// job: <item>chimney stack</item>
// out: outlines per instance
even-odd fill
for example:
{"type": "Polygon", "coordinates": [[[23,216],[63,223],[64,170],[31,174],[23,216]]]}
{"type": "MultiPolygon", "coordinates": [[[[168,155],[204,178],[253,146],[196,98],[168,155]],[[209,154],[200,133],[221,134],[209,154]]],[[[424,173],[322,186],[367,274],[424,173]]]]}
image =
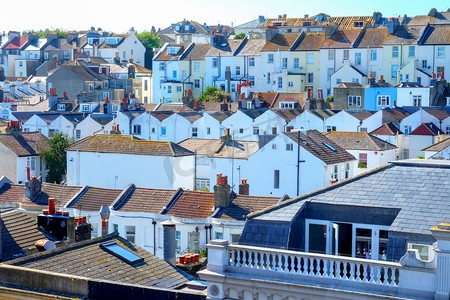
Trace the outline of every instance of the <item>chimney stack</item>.
{"type": "Polygon", "coordinates": [[[54,239],[62,241],[62,240],[66,240],[70,243],[75,242],[75,223],[74,218],[69,216],[69,212],[65,211],[55,210],[55,198],[50,198],[48,202],[48,210],[43,210],[43,214],[39,215],[37,219],[38,230],[42,231],[46,234],[51,235],[54,239]]]}
{"type": "Polygon", "coordinates": [[[169,263],[173,265],[177,264],[176,263],[176,228],[175,224],[171,223],[169,224],[163,224],[163,228],[164,250],[163,248],[164,256],[164,260],[169,263]]]}
{"type": "Polygon", "coordinates": [[[100,210],[100,214],[102,221],[102,236],[104,236],[108,234],[108,222],[110,214],[110,210],[108,206],[106,205],[102,205],[100,210]]]}
{"type": "Polygon", "coordinates": [[[222,177],[222,173],[216,174],[216,183],[214,186],[214,198],[215,208],[222,207],[226,207],[230,204],[231,200],[231,196],[230,187],[228,184],[227,180],[227,176],[223,176],[222,177]]]}
{"type": "Polygon", "coordinates": [[[226,143],[232,140],[232,136],[230,134],[230,130],[229,128],[225,128],[224,130],[224,134],[221,137],[221,143],[226,143]]]}
{"type": "Polygon", "coordinates": [[[249,184],[247,183],[247,179],[243,179],[242,178],[241,183],[239,186],[239,194],[242,195],[249,195],[249,184]]]}
{"type": "MultiPolygon", "coordinates": [[[[31,180],[26,181],[25,184],[25,191],[26,197],[32,200],[41,193],[41,182],[36,177],[32,177],[31,180]]],[[[27,170],[28,172],[28,168],[27,166],[27,170]]]]}
{"type": "Polygon", "coordinates": [[[123,98],[121,104],[121,111],[128,111],[129,106],[128,104],[128,100],[125,98],[123,98]]]}

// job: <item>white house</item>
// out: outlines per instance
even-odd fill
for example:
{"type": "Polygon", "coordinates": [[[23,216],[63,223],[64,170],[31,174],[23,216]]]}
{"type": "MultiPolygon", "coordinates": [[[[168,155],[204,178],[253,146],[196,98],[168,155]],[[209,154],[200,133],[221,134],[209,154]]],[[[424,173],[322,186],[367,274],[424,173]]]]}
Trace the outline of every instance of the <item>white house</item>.
{"type": "Polygon", "coordinates": [[[342,180],[353,176],[353,162],[355,158],[349,153],[324,136],[316,130],[311,130],[304,133],[300,131],[280,134],[265,145],[257,152],[248,158],[247,166],[240,171],[240,177],[248,179],[250,186],[250,195],[259,195],[280,197],[285,194],[291,197],[309,192],[327,185],[338,180],[342,180]],[[300,153],[300,171],[297,167],[300,153]]]}
{"type": "Polygon", "coordinates": [[[326,132],[335,131],[350,131],[357,132],[364,131],[369,132],[379,127],[382,123],[382,113],[374,111],[363,110],[347,111],[343,110],[328,118],[324,121],[326,132]]]}
{"type": "Polygon", "coordinates": [[[409,84],[402,84],[397,87],[397,104],[399,107],[408,106],[431,106],[432,104],[430,101],[430,87],[425,87],[409,84]]]}
{"type": "Polygon", "coordinates": [[[396,154],[397,147],[377,137],[366,132],[353,132],[333,131],[326,134],[326,137],[330,139],[358,159],[353,162],[354,176],[371,170],[377,168],[397,159],[397,152],[396,154]]]}
{"type": "Polygon", "coordinates": [[[32,177],[40,177],[45,178],[47,173],[45,165],[42,160],[40,154],[45,144],[48,140],[45,136],[38,132],[26,132],[19,134],[0,134],[0,174],[7,177],[15,183],[20,184],[24,183],[32,177]]]}
{"type": "Polygon", "coordinates": [[[320,132],[324,131],[324,119],[317,114],[315,114],[310,110],[304,110],[301,114],[297,116],[290,121],[289,120],[288,126],[293,127],[291,128],[299,129],[303,128],[305,130],[310,130],[314,129],[320,131],[320,132]]]}
{"type": "Polygon", "coordinates": [[[437,143],[439,136],[444,134],[434,123],[428,122],[429,123],[424,123],[419,126],[409,134],[408,139],[409,137],[409,154],[411,158],[415,158],[420,156],[424,156],[423,149],[437,143]]]}
{"type": "Polygon", "coordinates": [[[77,140],[81,140],[89,136],[99,134],[109,134],[113,128],[116,124],[116,119],[112,115],[96,114],[90,114],[85,118],[80,118],[78,123],[75,124],[75,134],[73,137],[77,140]]]}
{"type": "Polygon", "coordinates": [[[424,153],[424,158],[427,159],[446,159],[446,160],[450,159],[449,152],[450,139],[446,136],[439,141],[438,141],[434,144],[423,149],[422,150],[424,153]]]}
{"type": "Polygon", "coordinates": [[[68,185],[88,185],[111,188],[122,188],[131,183],[135,183],[143,187],[166,188],[172,189],[180,187],[190,189],[194,187],[194,158],[193,153],[171,142],[138,140],[129,135],[108,135],[104,134],[90,136],[67,148],[67,179],[68,185]]]}
{"type": "Polygon", "coordinates": [[[262,131],[260,134],[259,126],[256,126],[255,119],[267,111],[263,109],[254,109],[252,110],[239,110],[235,113],[223,121],[222,124],[225,128],[229,128],[231,136],[236,140],[251,140],[255,141],[259,140],[258,135],[262,134],[262,131]]]}
{"type": "Polygon", "coordinates": [[[397,147],[396,154],[396,160],[403,159],[407,159],[409,156],[409,152],[408,148],[405,148],[405,143],[403,143],[404,139],[404,134],[391,122],[387,122],[382,125],[378,128],[369,133],[375,136],[384,141],[393,145],[397,147]]]}

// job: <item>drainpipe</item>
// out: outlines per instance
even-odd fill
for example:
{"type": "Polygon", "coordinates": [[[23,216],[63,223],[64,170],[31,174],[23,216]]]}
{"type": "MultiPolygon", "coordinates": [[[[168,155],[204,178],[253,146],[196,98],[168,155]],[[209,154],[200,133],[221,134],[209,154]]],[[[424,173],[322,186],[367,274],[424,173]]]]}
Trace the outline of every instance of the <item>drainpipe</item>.
{"type": "Polygon", "coordinates": [[[154,220],[152,220],[153,228],[153,241],[154,251],[153,251],[154,253],[152,254],[156,255],[156,226],[157,222],[154,220]]]}

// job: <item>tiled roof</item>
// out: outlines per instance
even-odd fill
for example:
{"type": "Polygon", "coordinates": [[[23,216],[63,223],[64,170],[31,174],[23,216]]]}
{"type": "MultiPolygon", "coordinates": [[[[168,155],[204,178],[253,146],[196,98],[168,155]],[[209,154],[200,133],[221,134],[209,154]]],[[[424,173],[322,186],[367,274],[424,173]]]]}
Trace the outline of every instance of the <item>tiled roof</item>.
{"type": "Polygon", "coordinates": [[[245,159],[249,157],[255,153],[259,150],[259,142],[253,141],[237,141],[233,140],[221,145],[214,155],[214,157],[245,159]]]}
{"type": "Polygon", "coordinates": [[[265,46],[260,50],[262,51],[289,51],[291,46],[292,46],[299,36],[301,34],[297,33],[277,33],[272,39],[272,40],[266,42],[265,46]]]}
{"type": "Polygon", "coordinates": [[[450,113],[444,109],[425,109],[428,113],[442,121],[450,116],[450,113]]]}
{"type": "Polygon", "coordinates": [[[207,192],[187,191],[183,191],[181,195],[177,199],[173,205],[168,210],[167,214],[172,216],[182,218],[199,219],[208,218],[213,214],[214,210],[214,193],[207,192]]]}
{"type": "Polygon", "coordinates": [[[393,117],[398,120],[402,120],[411,114],[411,113],[403,109],[399,108],[392,109],[388,108],[386,109],[382,109],[383,115],[386,114],[387,114],[393,117]]]}
{"type": "Polygon", "coordinates": [[[300,137],[300,144],[302,148],[303,148],[321,160],[327,165],[351,161],[355,160],[355,158],[341,147],[331,140],[327,138],[317,130],[307,130],[306,135],[301,132],[297,132],[283,133],[298,144],[298,134],[300,137]],[[332,149],[325,144],[331,145],[332,149]]]}
{"type": "Polygon", "coordinates": [[[269,108],[270,108],[274,107],[274,105],[278,96],[278,93],[276,92],[258,92],[256,96],[258,99],[262,100],[267,103],[269,108]]]}
{"type": "Polygon", "coordinates": [[[179,44],[171,44],[154,60],[157,61],[165,61],[178,60],[179,55],[180,55],[184,52],[185,48],[185,45],[179,44]],[[170,47],[180,47],[179,51],[178,52],[174,54],[169,54],[168,52],[168,48],[170,47]]]}
{"type": "Polygon", "coordinates": [[[213,47],[210,48],[206,55],[207,56],[234,56],[240,48],[242,44],[245,39],[241,40],[234,40],[229,39],[224,47],[223,45],[222,47],[222,43],[213,47]]]}
{"type": "Polygon", "coordinates": [[[36,111],[27,111],[25,112],[20,111],[16,112],[12,112],[12,114],[16,119],[22,123],[24,123],[37,113],[36,111]]]}
{"type": "Polygon", "coordinates": [[[205,60],[205,56],[207,52],[208,52],[210,48],[210,44],[194,44],[193,46],[183,58],[182,60],[187,60],[185,61],[194,60],[205,60]]]}
{"type": "Polygon", "coordinates": [[[288,122],[289,122],[302,113],[298,110],[294,109],[282,109],[280,110],[273,110],[274,114],[275,113],[284,119],[288,122]]]}
{"type": "Polygon", "coordinates": [[[359,150],[378,151],[382,151],[396,149],[397,147],[374,136],[365,132],[349,132],[337,131],[333,131],[326,134],[326,137],[332,140],[341,147],[347,150],[359,150]]]}
{"type": "Polygon", "coordinates": [[[157,112],[152,112],[149,114],[160,121],[162,121],[167,118],[171,116],[171,115],[175,113],[171,111],[155,111],[157,112]]]}
{"type": "MultiPolygon", "coordinates": [[[[305,106],[305,94],[303,93],[276,93],[276,97],[272,103],[270,104],[270,108],[273,109],[279,109],[280,107],[279,101],[292,101],[298,104],[298,105],[294,107],[300,108],[305,106]]],[[[268,101],[270,101],[270,95],[272,93],[266,93],[264,94],[268,94],[269,98],[268,101]]],[[[263,94],[264,93],[259,93],[259,94],[263,94]]]]}
{"type": "Polygon", "coordinates": [[[361,32],[361,30],[357,29],[351,29],[347,30],[339,30],[334,33],[331,37],[332,38],[325,39],[324,43],[322,44],[321,49],[337,49],[342,48],[346,49],[351,48],[353,44],[354,44],[361,32]]]}
{"type": "Polygon", "coordinates": [[[437,126],[432,123],[423,123],[420,125],[414,130],[409,134],[412,135],[427,135],[434,136],[442,134],[444,134],[442,130],[440,130],[437,126]]]}
{"type": "Polygon", "coordinates": [[[42,149],[48,141],[46,137],[39,132],[24,132],[19,135],[7,134],[0,134],[0,143],[1,143],[15,153],[18,157],[29,156],[35,156],[40,154],[42,149]]]}
{"type": "Polygon", "coordinates": [[[91,71],[86,67],[81,66],[77,65],[63,65],[59,68],[65,68],[69,70],[79,77],[81,80],[86,81],[94,81],[103,80],[99,77],[102,75],[95,75],[95,73],[91,71]]]}
{"type": "Polygon", "coordinates": [[[185,118],[186,119],[190,122],[192,123],[199,119],[203,117],[203,113],[199,112],[179,112],[178,115],[185,118]]]}
{"type": "Polygon", "coordinates": [[[236,56],[256,56],[260,55],[260,52],[266,43],[265,39],[246,39],[243,47],[236,56]]]}
{"type": "MultiPolygon", "coordinates": [[[[74,197],[77,193],[81,191],[82,187],[80,186],[75,186],[61,185],[43,182],[41,185],[41,192],[34,201],[37,205],[41,205],[45,206],[48,205],[48,198],[55,198],[55,204],[62,207],[66,203],[74,197]]],[[[25,197],[25,192],[24,195],[25,197]]]]}
{"type": "Polygon", "coordinates": [[[204,155],[213,156],[222,144],[220,139],[212,139],[192,138],[188,138],[178,143],[181,147],[185,148],[192,152],[196,151],[197,155],[204,155]]]}
{"type": "Polygon", "coordinates": [[[15,258],[21,256],[30,248],[34,248],[36,242],[41,239],[47,239],[41,232],[37,230],[37,224],[36,220],[29,217],[26,214],[16,210],[0,214],[1,241],[0,245],[2,254],[0,258],[3,261],[15,258]]]}
{"type": "Polygon", "coordinates": [[[427,147],[421,150],[424,151],[434,151],[438,152],[443,150],[449,147],[450,145],[450,137],[447,137],[447,138],[437,143],[427,147]]]}
{"type": "Polygon", "coordinates": [[[164,45],[166,43],[172,44],[175,43],[175,40],[164,34],[158,34],[160,40],[162,45],[164,45]]]}
{"type": "Polygon", "coordinates": [[[417,44],[418,41],[422,33],[425,28],[425,26],[405,26],[399,25],[394,33],[394,34],[388,36],[385,41],[384,45],[412,45],[417,44]]]}
{"type": "Polygon", "coordinates": [[[356,46],[356,48],[382,48],[385,40],[387,37],[387,28],[378,28],[376,29],[368,29],[364,31],[363,30],[362,36],[356,46]]]}
{"type": "Polygon", "coordinates": [[[172,157],[193,155],[193,153],[188,150],[183,148],[172,142],[142,140],[134,139],[133,136],[125,135],[94,135],[86,138],[69,147],[66,151],[81,151],[90,152],[113,153],[160,156],[174,156],[172,157]]]}
{"type": "Polygon", "coordinates": [[[245,221],[248,214],[258,211],[277,204],[280,200],[280,197],[265,197],[242,195],[238,194],[232,201],[229,206],[225,208],[218,219],[227,220],[245,221]]]}
{"type": "Polygon", "coordinates": [[[299,44],[292,50],[297,51],[310,51],[319,50],[321,46],[325,40],[325,34],[323,33],[308,33],[301,37],[299,44]]]}
{"type": "Polygon", "coordinates": [[[339,88],[360,88],[363,86],[358,82],[341,82],[338,87],[339,88]]]}
{"type": "Polygon", "coordinates": [[[393,135],[404,134],[391,122],[386,122],[388,123],[384,123],[379,127],[370,133],[370,134],[375,135],[388,135],[395,136],[393,135]]]}
{"type": "Polygon", "coordinates": [[[107,280],[136,285],[173,289],[178,288],[185,284],[189,281],[195,278],[180,270],[165,261],[120,237],[116,232],[106,236],[71,244],[51,250],[35,254],[7,262],[9,264],[24,267],[26,268],[77,276],[98,280],[107,280]],[[100,244],[104,243],[109,241],[113,241],[130,251],[144,259],[144,263],[131,265],[100,248],[100,244]]]}
{"type": "Polygon", "coordinates": [[[157,214],[161,212],[168,204],[174,197],[177,191],[176,190],[162,189],[155,189],[135,187],[131,191],[124,199],[115,203],[113,209],[118,211],[125,212],[134,212],[153,213],[157,214]]]}
{"type": "Polygon", "coordinates": [[[357,119],[361,121],[362,121],[368,118],[374,114],[376,113],[376,111],[362,110],[356,110],[354,111],[350,110],[346,112],[348,113],[357,119]]]}
{"type": "Polygon", "coordinates": [[[231,111],[226,111],[224,112],[212,112],[208,113],[209,115],[215,119],[220,122],[222,122],[235,113],[231,111]]]}
{"type": "Polygon", "coordinates": [[[99,211],[102,205],[110,206],[113,202],[119,195],[123,191],[120,189],[113,189],[94,187],[89,186],[79,195],[74,199],[66,204],[66,208],[72,208],[84,211],[99,211]]]}
{"type": "Polygon", "coordinates": [[[339,112],[338,111],[329,109],[325,109],[319,110],[313,109],[315,110],[310,110],[308,111],[315,115],[324,120],[327,119],[332,116],[339,112]]]}
{"type": "Polygon", "coordinates": [[[301,208],[305,202],[327,203],[333,205],[346,205],[366,207],[377,207],[399,209],[398,213],[390,227],[390,231],[415,234],[431,235],[430,229],[438,223],[450,223],[450,204],[448,197],[450,186],[448,179],[450,175],[450,161],[424,160],[406,160],[393,162],[394,163],[354,177],[284,202],[278,205],[253,214],[249,218],[268,220],[291,221],[301,208]]]}
{"type": "Polygon", "coordinates": [[[16,37],[11,40],[3,49],[6,50],[19,50],[27,41],[27,37],[25,36],[21,36],[23,37],[16,37]]]}
{"type": "Polygon", "coordinates": [[[42,119],[42,120],[48,124],[49,124],[59,117],[62,114],[56,113],[45,113],[41,114],[37,114],[38,117],[42,119]]]}

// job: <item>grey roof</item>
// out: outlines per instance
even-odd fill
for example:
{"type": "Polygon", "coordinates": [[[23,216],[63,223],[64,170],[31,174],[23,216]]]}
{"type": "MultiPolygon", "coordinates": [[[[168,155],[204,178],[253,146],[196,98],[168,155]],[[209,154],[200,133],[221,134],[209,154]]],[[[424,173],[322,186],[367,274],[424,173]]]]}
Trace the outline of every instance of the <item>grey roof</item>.
{"type": "Polygon", "coordinates": [[[369,172],[326,187],[284,202],[248,216],[250,219],[290,222],[300,210],[306,202],[311,203],[322,203],[336,205],[345,205],[375,208],[385,208],[398,209],[398,213],[390,226],[390,231],[413,234],[431,235],[430,229],[440,223],[450,223],[450,203],[448,199],[450,192],[450,161],[422,160],[404,160],[397,161],[369,172]]]}
{"type": "Polygon", "coordinates": [[[7,264],[19,266],[27,268],[84,277],[96,280],[107,280],[131,284],[172,289],[179,288],[195,278],[163,260],[120,237],[117,232],[106,236],[71,244],[51,250],[6,262],[7,264]],[[130,264],[111,254],[100,248],[100,244],[106,242],[114,242],[144,259],[143,263],[130,264]]]}
{"type": "Polygon", "coordinates": [[[333,131],[326,134],[326,137],[332,140],[337,144],[343,148],[347,150],[358,150],[379,151],[392,150],[397,148],[397,147],[371,134],[364,132],[349,132],[337,131],[333,131]]]}

